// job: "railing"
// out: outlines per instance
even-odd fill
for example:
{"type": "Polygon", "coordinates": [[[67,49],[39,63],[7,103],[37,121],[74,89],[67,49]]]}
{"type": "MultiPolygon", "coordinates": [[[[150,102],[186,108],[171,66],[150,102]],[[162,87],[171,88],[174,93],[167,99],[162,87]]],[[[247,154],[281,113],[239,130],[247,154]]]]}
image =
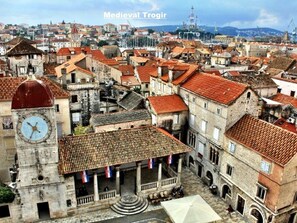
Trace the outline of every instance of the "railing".
{"type": "Polygon", "coordinates": [[[150,182],[152,183],[142,184],[141,187],[141,191],[144,191],[145,190],[157,188],[157,182],[150,182]]]}
{"type": "Polygon", "coordinates": [[[98,87],[98,83],[87,82],[85,83],[75,83],[71,84],[73,83],[67,85],[67,89],[69,90],[73,90],[88,89],[92,89],[96,87],[98,87]]]}
{"type": "Polygon", "coordinates": [[[177,175],[177,174],[172,168],[168,166],[168,170],[167,168],[168,174],[172,177],[176,177],[177,175]]]}
{"type": "Polygon", "coordinates": [[[77,200],[77,205],[82,205],[87,204],[93,202],[94,202],[94,195],[92,194],[90,195],[85,196],[81,197],[78,197],[77,200]]]}
{"type": "Polygon", "coordinates": [[[111,191],[99,193],[99,200],[103,200],[113,198],[116,196],[116,190],[111,190],[111,191]]]}
{"type": "Polygon", "coordinates": [[[177,177],[172,177],[174,178],[170,178],[162,180],[161,181],[161,186],[164,186],[176,184],[177,180],[177,177]]]}

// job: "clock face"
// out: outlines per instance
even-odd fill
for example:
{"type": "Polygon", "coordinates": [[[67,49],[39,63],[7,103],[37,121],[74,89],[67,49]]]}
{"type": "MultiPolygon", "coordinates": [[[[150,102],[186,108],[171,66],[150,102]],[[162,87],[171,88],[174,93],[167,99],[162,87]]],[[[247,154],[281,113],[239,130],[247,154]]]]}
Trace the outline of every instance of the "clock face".
{"type": "Polygon", "coordinates": [[[47,139],[50,135],[51,131],[51,127],[50,123],[48,119],[42,115],[38,114],[34,114],[34,115],[27,116],[20,121],[18,125],[18,133],[22,139],[30,143],[38,143],[43,141],[47,139]]]}

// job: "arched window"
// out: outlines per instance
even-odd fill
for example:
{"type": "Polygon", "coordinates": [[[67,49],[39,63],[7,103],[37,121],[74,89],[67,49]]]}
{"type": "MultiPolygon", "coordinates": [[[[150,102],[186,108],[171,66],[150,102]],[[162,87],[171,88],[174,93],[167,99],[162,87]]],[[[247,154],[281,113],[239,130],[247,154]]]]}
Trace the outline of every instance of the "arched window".
{"type": "Polygon", "coordinates": [[[247,92],[247,99],[250,99],[251,95],[251,92],[247,92]]]}

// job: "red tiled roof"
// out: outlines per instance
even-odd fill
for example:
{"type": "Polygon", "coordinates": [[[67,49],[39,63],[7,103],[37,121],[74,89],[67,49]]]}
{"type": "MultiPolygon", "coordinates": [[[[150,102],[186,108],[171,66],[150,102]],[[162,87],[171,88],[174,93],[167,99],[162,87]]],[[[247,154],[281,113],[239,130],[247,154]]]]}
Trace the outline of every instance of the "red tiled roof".
{"type": "Polygon", "coordinates": [[[226,71],[232,76],[241,76],[240,72],[238,71],[226,71]]]}
{"type": "Polygon", "coordinates": [[[287,122],[286,121],[285,119],[281,118],[274,122],[274,125],[278,126],[282,128],[292,132],[297,133],[297,129],[295,125],[295,124],[287,122]]]}
{"type": "Polygon", "coordinates": [[[135,86],[140,85],[140,84],[136,77],[132,75],[124,75],[126,76],[121,76],[121,84],[125,86],[135,86]]]}
{"type": "MultiPolygon", "coordinates": [[[[1,88],[0,95],[0,101],[12,101],[13,96],[15,93],[18,87],[22,82],[26,80],[26,77],[2,77],[4,78],[0,78],[0,90],[1,88]]],[[[39,78],[41,80],[49,87],[53,94],[53,95],[56,99],[65,98],[69,98],[69,94],[67,91],[63,90],[61,86],[58,84],[45,77],[39,78]]]]}
{"type": "Polygon", "coordinates": [[[297,153],[297,134],[288,131],[272,124],[259,119],[257,119],[249,115],[246,115],[242,118],[228,130],[225,134],[227,137],[259,153],[266,158],[271,160],[277,163],[282,166],[286,165],[297,153]]]}
{"type": "Polygon", "coordinates": [[[73,52],[74,52],[74,55],[77,55],[81,53],[87,52],[85,53],[90,55],[91,51],[90,47],[70,47],[68,48],[63,48],[59,49],[58,53],[57,51],[57,56],[64,56],[73,55],[73,54],[70,53],[73,52]]]}
{"type": "Polygon", "coordinates": [[[152,108],[157,114],[170,113],[174,112],[187,111],[188,109],[187,105],[184,102],[179,95],[167,95],[165,96],[154,96],[148,97],[148,99],[152,108]]]}
{"type": "Polygon", "coordinates": [[[228,105],[234,102],[238,97],[242,95],[244,91],[248,88],[248,86],[240,83],[235,82],[219,77],[210,74],[202,73],[198,73],[194,75],[182,85],[182,87],[199,95],[222,104],[228,105]]]}
{"type": "Polygon", "coordinates": [[[193,75],[194,75],[199,66],[197,65],[190,64],[189,67],[190,68],[177,78],[172,81],[172,82],[174,85],[178,85],[183,83],[187,80],[193,75]]]}
{"type": "Polygon", "coordinates": [[[91,54],[93,59],[100,61],[106,60],[107,59],[104,55],[100,50],[91,50],[91,54]]]}
{"type": "Polygon", "coordinates": [[[118,70],[122,72],[122,75],[134,75],[134,69],[132,65],[119,65],[118,70]]]}
{"type": "Polygon", "coordinates": [[[205,70],[202,72],[206,73],[218,76],[221,76],[221,74],[219,70],[215,69],[211,70],[205,70]]]}
{"type": "Polygon", "coordinates": [[[106,59],[102,60],[102,62],[103,63],[110,66],[119,65],[119,62],[114,59],[106,59]]]}
{"type": "Polygon", "coordinates": [[[137,70],[139,77],[140,81],[144,83],[150,83],[150,75],[154,75],[155,73],[157,76],[157,67],[155,66],[139,66],[138,65],[137,70]]]}
{"type": "Polygon", "coordinates": [[[271,101],[272,100],[276,101],[285,105],[287,104],[291,104],[294,108],[297,108],[297,99],[291,96],[286,95],[279,93],[271,97],[271,101]]]}

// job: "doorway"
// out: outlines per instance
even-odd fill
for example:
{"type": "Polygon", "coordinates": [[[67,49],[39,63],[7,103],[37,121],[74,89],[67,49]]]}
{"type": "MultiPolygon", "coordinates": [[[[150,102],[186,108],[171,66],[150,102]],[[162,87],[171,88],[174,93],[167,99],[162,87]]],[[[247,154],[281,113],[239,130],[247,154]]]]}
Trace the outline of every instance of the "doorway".
{"type": "Polygon", "coordinates": [[[39,219],[50,219],[50,215],[49,206],[48,202],[44,202],[40,203],[37,203],[37,204],[39,219]]]}
{"type": "Polygon", "coordinates": [[[224,185],[222,189],[222,198],[225,199],[226,199],[226,195],[228,194],[231,198],[231,190],[229,186],[228,185],[224,185]]]}
{"type": "Polygon", "coordinates": [[[256,223],[263,223],[263,218],[260,212],[256,209],[252,209],[251,214],[251,215],[257,219],[256,223]]]}
{"type": "Polygon", "coordinates": [[[244,208],[245,204],[245,200],[240,196],[238,194],[237,206],[236,210],[243,215],[244,208]]]}
{"type": "Polygon", "coordinates": [[[209,171],[207,171],[206,176],[209,180],[209,185],[210,187],[213,183],[213,176],[211,172],[209,171]]]}
{"type": "Polygon", "coordinates": [[[203,168],[201,164],[200,166],[198,163],[198,173],[197,173],[200,178],[202,177],[202,172],[203,168]]]}
{"type": "Polygon", "coordinates": [[[297,214],[296,213],[292,213],[290,216],[288,223],[297,223],[297,214]]]}

